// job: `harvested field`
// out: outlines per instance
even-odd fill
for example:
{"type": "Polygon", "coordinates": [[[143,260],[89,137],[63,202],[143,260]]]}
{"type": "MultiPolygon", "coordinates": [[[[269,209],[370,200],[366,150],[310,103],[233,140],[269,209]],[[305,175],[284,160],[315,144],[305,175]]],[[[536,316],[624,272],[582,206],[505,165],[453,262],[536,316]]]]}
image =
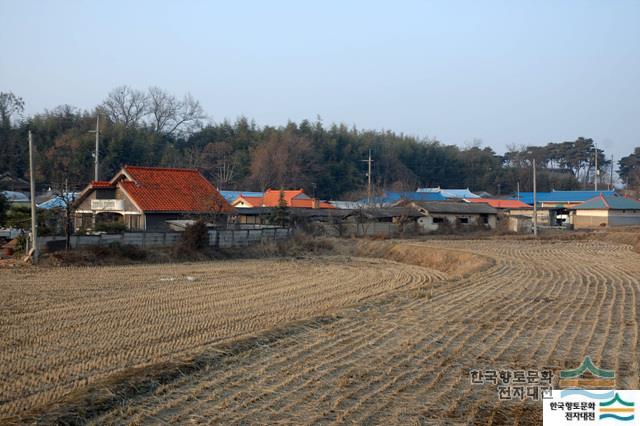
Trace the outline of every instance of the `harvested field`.
{"type": "Polygon", "coordinates": [[[201,351],[203,347],[263,331],[295,320],[329,314],[341,307],[357,304],[365,299],[396,289],[422,286],[431,281],[443,278],[445,274],[416,267],[409,267],[380,260],[335,258],[331,259],[291,261],[231,261],[208,263],[92,268],[65,268],[42,271],[22,271],[1,273],[0,282],[0,375],[0,418],[40,407],[72,391],[127,369],[160,363],[201,351]]]}
{"type": "MultiPolygon", "coordinates": [[[[399,247],[382,247],[377,254],[392,253],[406,262],[412,247],[424,261],[437,267],[434,256],[423,254],[445,249],[453,256],[479,264],[485,256],[493,259],[480,269],[456,271],[452,262],[444,262],[451,277],[416,266],[358,260],[339,267],[331,263],[317,265],[318,271],[336,269],[339,276],[349,276],[351,266],[357,281],[376,283],[384,276],[405,277],[406,285],[386,284],[375,299],[353,296],[351,303],[337,299],[341,306],[350,305],[324,321],[309,320],[258,341],[237,340],[225,346],[200,346],[206,355],[198,359],[197,367],[166,380],[157,380],[157,386],[123,394],[116,404],[111,400],[102,412],[90,413],[95,424],[133,422],[137,424],[178,423],[268,424],[277,423],[441,424],[538,424],[541,420],[541,404],[528,401],[498,401],[495,387],[470,385],[469,369],[554,369],[575,368],[586,354],[603,368],[615,369],[618,388],[637,389],[640,384],[640,353],[639,326],[640,256],[628,246],[595,241],[453,241],[406,242],[399,247]],[[225,351],[224,357],[214,356],[216,349],[225,351]]],[[[77,395],[51,408],[43,420],[69,419],[84,412],[82,396],[98,400],[101,393],[116,392],[119,383],[96,380],[96,387],[78,388],[77,395]]],[[[29,387],[38,380],[32,382],[13,380],[14,388],[29,387]]],[[[31,347],[35,341],[14,343],[14,347],[31,347]]],[[[150,349],[164,343],[159,341],[141,345],[150,349]]],[[[2,357],[2,365],[20,357],[2,357]]],[[[176,346],[179,337],[166,331],[176,346]]],[[[36,402],[22,398],[22,407],[36,402]]],[[[97,343],[89,341],[78,347],[86,348],[97,343]]],[[[311,306],[299,318],[313,314],[311,306]]],[[[277,319],[280,324],[289,320],[285,315],[277,319]]],[[[156,273],[154,268],[146,270],[146,274],[156,273]]],[[[279,276],[280,287],[287,281],[279,276]]],[[[295,261],[295,270],[304,269],[295,261]]],[[[114,360],[121,353],[114,349],[114,360]]],[[[260,308],[255,302],[250,309],[260,308]]]]}

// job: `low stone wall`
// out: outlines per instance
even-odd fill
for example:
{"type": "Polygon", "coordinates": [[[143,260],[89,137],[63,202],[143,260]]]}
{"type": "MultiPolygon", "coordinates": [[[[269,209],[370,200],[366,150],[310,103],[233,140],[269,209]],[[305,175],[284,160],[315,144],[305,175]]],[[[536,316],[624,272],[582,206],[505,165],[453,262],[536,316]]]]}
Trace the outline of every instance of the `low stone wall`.
{"type": "MultiPolygon", "coordinates": [[[[90,246],[104,246],[116,243],[122,245],[134,245],[142,248],[167,247],[175,245],[180,238],[181,232],[126,232],[118,234],[84,235],[72,235],[70,242],[72,248],[80,248],[90,246]]],[[[234,247],[240,247],[264,241],[283,240],[289,238],[292,234],[292,230],[288,228],[267,228],[263,229],[229,230],[209,230],[209,245],[213,247],[227,248],[234,247]]],[[[63,236],[47,236],[38,238],[38,243],[41,251],[47,251],[47,246],[59,246],[60,242],[65,240],[63,236]]]]}

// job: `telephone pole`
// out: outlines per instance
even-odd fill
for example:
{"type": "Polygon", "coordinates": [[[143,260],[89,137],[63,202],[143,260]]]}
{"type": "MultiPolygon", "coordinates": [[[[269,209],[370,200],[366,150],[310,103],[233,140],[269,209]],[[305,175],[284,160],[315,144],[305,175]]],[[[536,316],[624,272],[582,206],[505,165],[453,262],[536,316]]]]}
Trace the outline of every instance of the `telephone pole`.
{"type": "Polygon", "coordinates": [[[33,264],[37,264],[38,260],[37,230],[37,221],[36,206],[35,179],[34,160],[32,136],[30,129],[28,135],[29,155],[30,177],[30,183],[31,225],[32,247],[30,250],[32,257],[33,264]]]}
{"type": "Polygon", "coordinates": [[[598,152],[597,145],[594,144],[595,154],[595,164],[594,183],[594,190],[597,191],[598,189],[598,176],[599,172],[598,167],[598,152]]]}
{"type": "Polygon", "coordinates": [[[533,226],[534,236],[536,239],[538,234],[537,223],[538,219],[537,214],[537,198],[536,175],[536,161],[534,157],[533,162],[533,226]]]}
{"type": "Polygon", "coordinates": [[[368,158],[367,160],[360,160],[368,163],[368,170],[367,174],[368,180],[367,198],[368,202],[368,207],[372,206],[371,205],[372,193],[372,185],[371,187],[372,179],[372,162],[373,162],[371,154],[371,149],[369,149],[369,153],[368,158]]]}
{"type": "Polygon", "coordinates": [[[614,176],[613,178],[614,170],[614,157],[612,154],[611,158],[611,162],[610,181],[610,190],[614,188],[614,176]]]}
{"type": "Polygon", "coordinates": [[[100,134],[99,123],[99,111],[98,113],[97,111],[96,130],[89,131],[89,133],[95,133],[96,136],[95,141],[95,150],[94,157],[95,163],[94,180],[97,181],[99,180],[99,138],[100,134]]]}

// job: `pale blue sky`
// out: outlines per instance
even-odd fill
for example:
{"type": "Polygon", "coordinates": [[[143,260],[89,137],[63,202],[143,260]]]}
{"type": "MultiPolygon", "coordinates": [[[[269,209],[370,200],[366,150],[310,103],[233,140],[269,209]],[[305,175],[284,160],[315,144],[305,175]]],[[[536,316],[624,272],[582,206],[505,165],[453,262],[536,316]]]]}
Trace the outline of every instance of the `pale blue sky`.
{"type": "Polygon", "coordinates": [[[91,109],[115,86],[127,84],[141,89],[156,85],[178,94],[192,92],[215,122],[244,115],[261,124],[278,125],[320,115],[325,123],[341,122],[361,128],[388,129],[462,145],[478,138],[501,153],[507,144],[541,144],[583,136],[592,137],[610,153],[627,155],[640,141],[640,1],[393,1],[226,1],[0,1],[0,91],[12,91],[25,99],[29,114],[64,104],[91,109]]]}

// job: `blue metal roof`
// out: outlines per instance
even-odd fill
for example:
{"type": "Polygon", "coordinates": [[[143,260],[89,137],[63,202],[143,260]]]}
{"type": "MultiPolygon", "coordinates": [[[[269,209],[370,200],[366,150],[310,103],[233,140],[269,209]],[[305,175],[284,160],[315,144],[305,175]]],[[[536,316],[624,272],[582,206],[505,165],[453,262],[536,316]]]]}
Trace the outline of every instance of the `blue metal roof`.
{"type": "Polygon", "coordinates": [[[64,198],[64,200],[62,196],[56,196],[53,198],[37,205],[37,208],[44,209],[48,209],[65,208],[65,199],[68,202],[72,202],[77,199],[80,193],[78,192],[69,192],[64,194],[64,198]]]}
{"type": "Polygon", "coordinates": [[[447,198],[440,193],[422,192],[386,192],[384,197],[397,201],[403,199],[413,201],[441,201],[447,198]]]}
{"type": "Polygon", "coordinates": [[[242,195],[250,197],[264,197],[264,192],[239,191],[221,190],[220,193],[227,201],[227,202],[231,203],[237,199],[238,197],[242,195]]]}
{"type": "MultiPolygon", "coordinates": [[[[566,203],[584,202],[601,194],[612,197],[616,195],[615,191],[561,191],[541,192],[537,192],[536,199],[538,203],[542,202],[553,203],[551,202],[566,203]]],[[[515,197],[511,199],[518,199],[526,204],[533,205],[533,192],[521,192],[519,198],[515,197]]]]}
{"type": "Polygon", "coordinates": [[[2,191],[2,193],[9,202],[17,203],[24,202],[29,202],[29,197],[25,193],[14,191],[2,191]]]}
{"type": "Polygon", "coordinates": [[[479,198],[481,197],[471,192],[468,188],[464,189],[460,189],[426,188],[418,188],[417,192],[422,193],[438,193],[442,195],[444,199],[449,199],[454,198],[458,199],[471,198],[479,198]]]}
{"type": "MultiPolygon", "coordinates": [[[[401,200],[418,201],[442,201],[447,199],[440,193],[436,192],[398,192],[388,191],[381,196],[373,197],[371,201],[375,204],[380,205],[389,205],[397,202],[401,200]]],[[[367,198],[360,200],[357,202],[364,205],[367,204],[367,198]]]]}
{"type": "Polygon", "coordinates": [[[620,196],[612,196],[602,195],[591,199],[575,207],[576,210],[640,210],[640,201],[620,196]]]}

